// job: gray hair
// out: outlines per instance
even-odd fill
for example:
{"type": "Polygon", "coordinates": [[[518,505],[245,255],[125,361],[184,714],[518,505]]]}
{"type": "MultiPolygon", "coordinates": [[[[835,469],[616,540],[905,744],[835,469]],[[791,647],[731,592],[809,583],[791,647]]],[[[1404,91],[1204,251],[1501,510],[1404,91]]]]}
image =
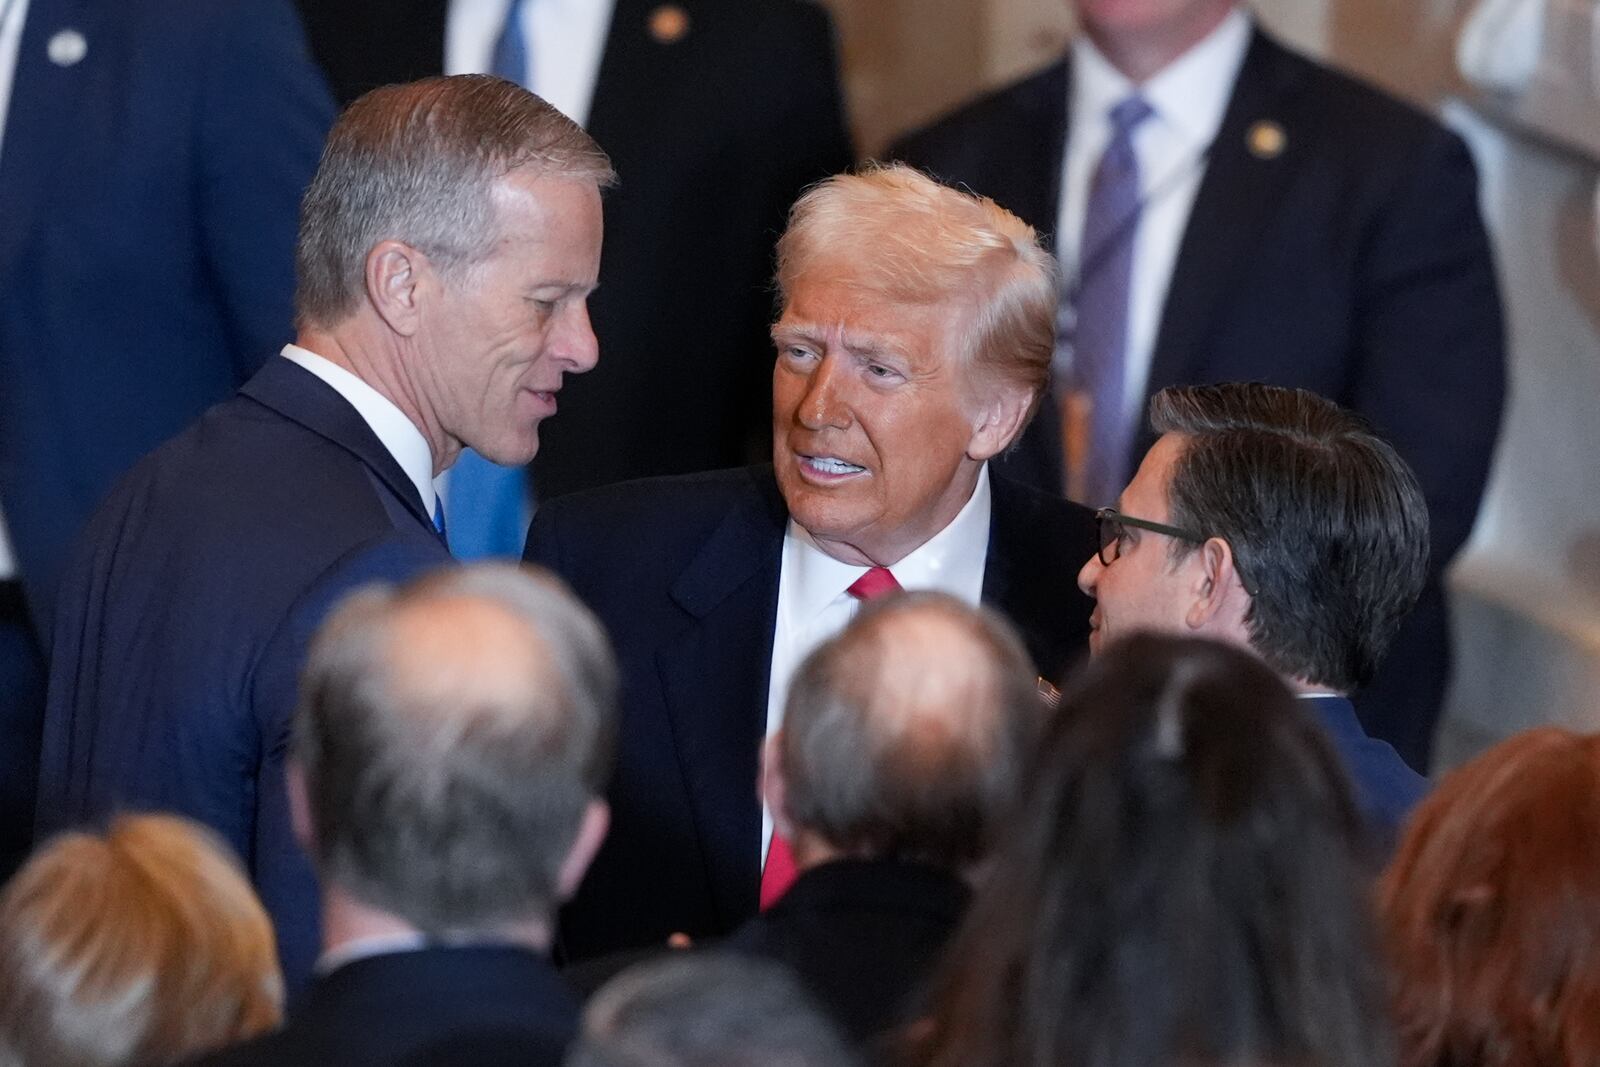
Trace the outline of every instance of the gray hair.
{"type": "Polygon", "coordinates": [[[1028,656],[1006,622],[988,610],[972,608],[945,594],[920,591],[868,604],[844,631],[817,648],[798,670],[791,686],[778,748],[785,781],[785,807],[790,820],[837,848],[958,868],[983,858],[1000,818],[1016,798],[1024,761],[1043,724],[1044,713],[1028,656]]]}
{"type": "Polygon", "coordinates": [[[498,230],[491,195],[496,181],[524,167],[546,176],[609,187],[616,179],[606,154],[586,132],[544,100],[509,81],[486,75],[457,75],[382,87],[360,97],[343,112],[331,131],[317,171],[302,201],[296,260],[297,276],[296,309],[298,326],[331,327],[360,306],[367,255],[383,240],[399,240],[420,250],[445,271],[457,271],[480,261],[493,247],[498,230]]]}
{"type": "MultiPolygon", "coordinates": [[[[1170,522],[1228,542],[1251,601],[1247,622],[1252,648],[1282,674],[1345,692],[1367,682],[1424,585],[1430,553],[1427,505],[1413,473],[1396,451],[1363,418],[1309,391],[1248,383],[1164,388],[1148,406],[1153,429],[1185,438],[1169,487],[1170,522]]],[[[1192,544],[1174,539],[1171,551],[1178,556],[1195,550],[1192,544]]]]}
{"type": "Polygon", "coordinates": [[[543,571],[506,564],[481,564],[438,572],[398,587],[370,587],[349,597],[317,632],[303,675],[292,753],[305,775],[315,836],[313,859],[322,878],[432,934],[473,931],[547,916],[555,904],[558,873],[588,807],[609,778],[615,729],[616,665],[599,621],[560,583],[543,571]]]}
{"type": "Polygon", "coordinates": [[[853,1067],[858,1062],[833,1024],[809,1000],[795,979],[776,963],[723,953],[695,952],[632,967],[607,984],[590,1001],[583,1017],[582,1034],[566,1059],[566,1067],[853,1067]]]}

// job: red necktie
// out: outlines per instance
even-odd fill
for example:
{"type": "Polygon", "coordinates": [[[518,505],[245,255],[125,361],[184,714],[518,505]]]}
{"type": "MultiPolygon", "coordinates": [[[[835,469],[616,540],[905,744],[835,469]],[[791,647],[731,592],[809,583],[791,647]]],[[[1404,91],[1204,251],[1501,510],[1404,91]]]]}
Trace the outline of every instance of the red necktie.
{"type": "MultiPolygon", "coordinates": [[[[760,908],[764,911],[773,905],[786,893],[799,875],[788,842],[774,830],[760,882],[760,908]]],[[[859,577],[847,590],[850,595],[865,602],[900,590],[901,586],[887,568],[874,566],[859,577]]]]}

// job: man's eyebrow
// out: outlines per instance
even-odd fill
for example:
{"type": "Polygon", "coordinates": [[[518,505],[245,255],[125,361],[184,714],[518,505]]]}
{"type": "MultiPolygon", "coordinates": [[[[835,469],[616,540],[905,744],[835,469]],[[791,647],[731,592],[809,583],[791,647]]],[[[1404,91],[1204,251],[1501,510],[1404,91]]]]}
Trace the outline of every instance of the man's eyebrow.
{"type": "MultiPolygon", "coordinates": [[[[898,351],[894,346],[877,335],[854,333],[846,327],[843,338],[844,349],[857,356],[880,357],[894,355],[898,351]]],[[[774,340],[787,339],[797,339],[815,342],[825,340],[830,331],[830,327],[808,322],[774,323],[770,331],[774,340]]]]}

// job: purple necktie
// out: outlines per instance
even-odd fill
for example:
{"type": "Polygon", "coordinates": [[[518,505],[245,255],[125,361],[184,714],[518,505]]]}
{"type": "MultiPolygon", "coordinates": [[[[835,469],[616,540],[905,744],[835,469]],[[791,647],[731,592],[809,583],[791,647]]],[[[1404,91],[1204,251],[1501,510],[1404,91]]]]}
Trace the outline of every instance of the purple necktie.
{"type": "Polygon", "coordinates": [[[1063,414],[1069,493],[1083,503],[1097,506],[1112,503],[1125,485],[1134,422],[1126,416],[1124,390],[1129,304],[1135,238],[1142,206],[1138,160],[1132,145],[1133,132],[1153,111],[1141,97],[1132,96],[1114,106],[1109,114],[1113,133],[1091,178],[1079,251],[1077,283],[1064,294],[1061,334],[1070,353],[1070,370],[1063,414]]]}

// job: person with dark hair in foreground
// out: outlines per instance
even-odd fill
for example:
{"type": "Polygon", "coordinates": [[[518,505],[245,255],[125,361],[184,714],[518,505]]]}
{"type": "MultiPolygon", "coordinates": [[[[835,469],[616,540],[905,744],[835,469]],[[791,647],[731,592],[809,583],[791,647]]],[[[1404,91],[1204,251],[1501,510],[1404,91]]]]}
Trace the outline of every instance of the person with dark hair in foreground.
{"type": "Polygon", "coordinates": [[[255,1036],[278,1025],[284,993],[270,921],[236,860],[214,833],[188,820],[168,815],[122,815],[101,833],[66,833],[46,843],[10,881],[0,899],[0,1063],[8,1067],[160,1067],[255,1036]]]}
{"type": "Polygon", "coordinates": [[[1509,738],[1444,777],[1416,813],[1379,885],[1378,908],[1394,984],[1402,1067],[1576,1067],[1600,1063],[1600,737],[1544,727],[1509,738]]]}
{"type": "Polygon", "coordinates": [[[574,891],[606,830],[607,812],[600,793],[611,767],[616,685],[615,664],[599,622],[555,580],[511,565],[481,565],[439,572],[401,587],[373,586],[348,598],[319,631],[309,652],[291,751],[290,792],[298,831],[321,882],[324,944],[314,983],[282,1031],[205,1061],[213,1067],[388,1067],[408,1056],[494,1038],[527,1067],[558,1064],[577,1026],[578,1005],[548,960],[556,906],[574,891]]]}
{"type": "Polygon", "coordinates": [[[925,1067],[1010,1067],[1038,1064],[1102,1067],[1279,1064],[1301,1067],[1382,1067],[1393,1060],[1381,975],[1370,941],[1364,876],[1356,850],[1361,824],[1335,751],[1282,681],[1250,654],[1217,642],[1139,633],[1109,647],[1067,686],[1026,778],[1024,795],[952,950],[911,1061],[925,1067]]]}
{"type": "Polygon", "coordinates": [[[791,686],[783,726],[765,744],[764,792],[780,831],[790,842],[801,876],[780,900],[733,935],[728,946],[784,962],[854,1041],[869,1042],[903,1021],[907,1009],[964,913],[969,895],[965,876],[983,863],[1002,820],[1018,800],[1023,762],[1034,746],[1046,715],[1025,650],[1002,618],[943,594],[926,592],[890,597],[867,606],[845,629],[815,650],[800,667],[791,686]]]}
{"type": "Polygon", "coordinates": [[[856,1067],[857,1060],[829,1021],[815,1009],[791,975],[775,964],[724,953],[696,953],[643,964],[622,973],[597,993],[584,1012],[581,1035],[567,1058],[566,1067],[856,1067]]]}
{"type": "Polygon", "coordinates": [[[403,580],[451,559],[434,481],[469,446],[496,462],[520,466],[533,455],[565,374],[585,372],[598,358],[584,303],[596,284],[601,242],[600,190],[613,180],[608,158],[588,135],[540,98],[496,77],[466,76],[384,87],[350,105],[336,123],[302,207],[297,253],[297,338],[232,397],[146,458],[103,502],[68,567],[59,598],[41,762],[37,824],[47,833],[130,805],[176,811],[214,827],[244,860],[274,922],[290,991],[304,985],[317,950],[317,889],[290,827],[283,764],[298,672],[311,634],[340,596],[371,580],[403,580]]]}
{"type": "Polygon", "coordinates": [[[1346,765],[1378,846],[1390,846],[1405,815],[1426,790],[1426,783],[1388,745],[1366,736],[1347,695],[1369,679],[1426,579],[1429,515],[1414,476],[1392,447],[1359,417],[1309,392],[1251,383],[1164,389],[1150,402],[1150,421],[1161,435],[1114,506],[1098,512],[1101,548],[1083,564],[1078,584],[1097,601],[1092,618],[1091,651],[1139,629],[1218,638],[1252,650],[1287,681],[1328,731],[1346,765]]]}

